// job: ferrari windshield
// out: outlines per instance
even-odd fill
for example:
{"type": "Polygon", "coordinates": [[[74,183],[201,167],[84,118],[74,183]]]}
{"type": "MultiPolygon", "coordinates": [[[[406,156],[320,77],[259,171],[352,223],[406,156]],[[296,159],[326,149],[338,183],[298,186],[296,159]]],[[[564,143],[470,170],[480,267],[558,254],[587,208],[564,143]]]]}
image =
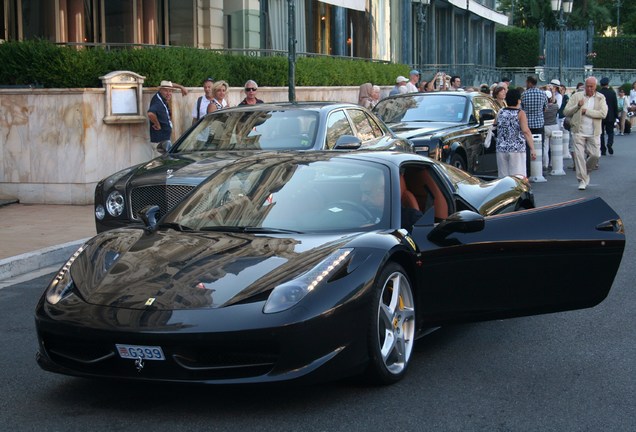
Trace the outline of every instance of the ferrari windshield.
{"type": "Polygon", "coordinates": [[[205,117],[178,145],[175,151],[182,152],[213,150],[283,150],[288,149],[305,150],[314,148],[318,121],[318,113],[313,111],[296,109],[284,110],[267,110],[256,109],[252,110],[232,110],[222,111],[205,117]]]}
{"type": "Polygon", "coordinates": [[[416,122],[462,122],[465,117],[468,99],[464,96],[460,95],[441,95],[433,94],[429,95],[416,94],[394,98],[390,98],[380,101],[374,109],[374,111],[385,123],[416,122]]]}
{"type": "Polygon", "coordinates": [[[220,171],[200,187],[164,219],[162,223],[194,230],[218,230],[256,232],[354,231],[389,228],[389,170],[383,165],[354,160],[327,159],[308,156],[303,158],[295,157],[264,158],[256,162],[235,164],[220,171]]]}

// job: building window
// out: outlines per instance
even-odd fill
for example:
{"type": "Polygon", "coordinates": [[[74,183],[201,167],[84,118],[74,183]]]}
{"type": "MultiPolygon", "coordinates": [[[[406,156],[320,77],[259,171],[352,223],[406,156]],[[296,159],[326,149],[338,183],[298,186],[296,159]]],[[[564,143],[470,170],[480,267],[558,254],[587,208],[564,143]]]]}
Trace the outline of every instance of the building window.
{"type": "Polygon", "coordinates": [[[110,0],[104,2],[105,41],[108,43],[134,43],[134,31],[133,4],[127,0],[110,0]]]}
{"type": "Polygon", "coordinates": [[[55,8],[55,2],[48,0],[21,0],[22,27],[21,38],[26,39],[32,39],[39,38],[48,40],[53,42],[57,41],[55,19],[57,15],[55,8]]]}
{"type": "Polygon", "coordinates": [[[169,3],[169,11],[168,15],[169,25],[169,45],[176,46],[195,46],[194,33],[194,6],[192,1],[186,1],[178,2],[174,1],[169,3]]]}

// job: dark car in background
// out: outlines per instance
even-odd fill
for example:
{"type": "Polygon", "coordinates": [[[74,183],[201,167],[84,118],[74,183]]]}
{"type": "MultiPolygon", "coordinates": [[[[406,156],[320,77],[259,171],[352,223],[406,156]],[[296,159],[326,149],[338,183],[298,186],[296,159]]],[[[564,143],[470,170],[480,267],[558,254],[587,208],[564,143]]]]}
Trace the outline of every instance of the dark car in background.
{"type": "Polygon", "coordinates": [[[593,197],[529,210],[513,211],[528,189],[516,176],[485,183],[466,173],[417,154],[393,152],[279,152],[248,156],[219,169],[158,222],[150,208],[143,214],[146,226],[104,231],[83,244],[48,284],[37,306],[35,320],[39,344],[37,363],[45,370],[70,375],[139,381],[190,382],[220,384],[333,379],[366,371],[373,381],[390,385],[405,376],[417,339],[443,324],[531,315],[591,307],[603,301],[612,286],[626,244],[622,220],[603,199],[593,197]],[[404,214],[415,216],[406,228],[404,214]]]}
{"type": "Polygon", "coordinates": [[[354,104],[327,102],[263,104],[225,109],[205,116],[172,145],[168,142],[160,143],[160,147],[165,153],[155,159],[120,171],[100,181],[95,188],[95,219],[97,232],[142,223],[137,212],[149,205],[159,205],[159,216],[165,214],[177,204],[203,180],[221,167],[238,158],[254,152],[296,150],[300,151],[321,150],[388,149],[412,152],[412,147],[408,140],[396,137],[383,122],[366,109],[354,104]]]}
{"type": "Polygon", "coordinates": [[[497,167],[495,146],[486,149],[483,144],[489,127],[493,122],[499,109],[494,100],[489,96],[476,92],[432,92],[403,94],[382,99],[372,111],[390,127],[398,136],[412,141],[416,152],[450,164],[475,175],[487,177],[497,177],[497,167]]]}

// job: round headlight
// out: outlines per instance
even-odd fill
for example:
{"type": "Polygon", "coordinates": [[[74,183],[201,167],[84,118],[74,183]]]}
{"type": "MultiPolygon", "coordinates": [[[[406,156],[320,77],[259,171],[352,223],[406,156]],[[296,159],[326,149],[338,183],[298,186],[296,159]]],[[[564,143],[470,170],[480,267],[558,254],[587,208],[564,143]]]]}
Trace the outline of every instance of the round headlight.
{"type": "Polygon", "coordinates": [[[123,212],[124,208],[124,198],[119,191],[112,191],[109,195],[106,201],[106,208],[108,212],[111,216],[116,217],[120,216],[123,212]]]}
{"type": "Polygon", "coordinates": [[[103,219],[105,216],[105,207],[100,204],[101,205],[97,205],[95,209],[95,215],[98,220],[103,220],[103,219]]]}

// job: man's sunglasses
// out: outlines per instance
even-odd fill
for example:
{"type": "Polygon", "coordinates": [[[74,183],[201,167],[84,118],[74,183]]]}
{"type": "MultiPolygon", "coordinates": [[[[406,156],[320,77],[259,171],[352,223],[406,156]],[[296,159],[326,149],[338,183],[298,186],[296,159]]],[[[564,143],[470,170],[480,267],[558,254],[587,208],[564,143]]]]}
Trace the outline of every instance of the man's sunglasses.
{"type": "Polygon", "coordinates": [[[258,90],[255,88],[247,88],[247,86],[244,90],[247,92],[251,91],[254,92],[258,90]]]}

